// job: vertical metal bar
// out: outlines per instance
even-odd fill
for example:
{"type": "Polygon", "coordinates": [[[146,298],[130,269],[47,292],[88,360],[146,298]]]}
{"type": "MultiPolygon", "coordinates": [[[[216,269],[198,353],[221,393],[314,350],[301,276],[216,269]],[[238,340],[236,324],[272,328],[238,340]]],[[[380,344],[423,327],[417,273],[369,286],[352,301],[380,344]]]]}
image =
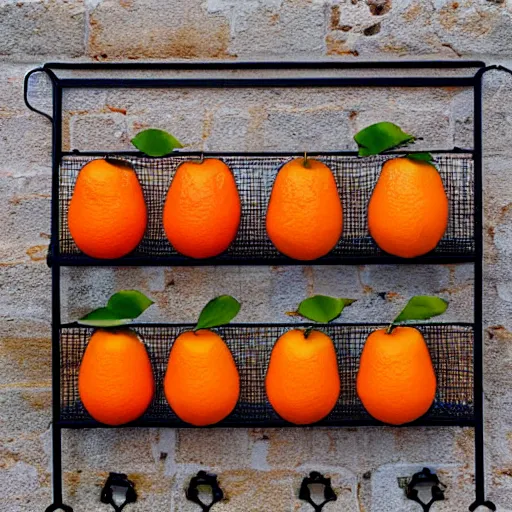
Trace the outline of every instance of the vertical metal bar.
{"type": "Polygon", "coordinates": [[[476,255],[474,267],[474,321],[475,325],[474,346],[474,393],[475,415],[475,469],[476,499],[481,505],[485,499],[485,471],[484,448],[484,420],[483,407],[484,403],[483,390],[483,310],[482,300],[483,296],[483,196],[482,147],[482,75],[475,77],[474,94],[474,163],[475,175],[474,179],[475,191],[475,214],[474,231],[476,255]]]}
{"type": "Polygon", "coordinates": [[[58,255],[60,251],[59,242],[59,170],[62,147],[62,89],[57,81],[53,81],[53,124],[52,147],[52,184],[51,207],[51,235],[52,267],[52,419],[52,463],[53,473],[52,477],[53,489],[53,503],[59,505],[63,503],[62,482],[62,472],[61,429],[59,425],[60,415],[60,328],[61,321],[60,306],[60,267],[58,255]]]}

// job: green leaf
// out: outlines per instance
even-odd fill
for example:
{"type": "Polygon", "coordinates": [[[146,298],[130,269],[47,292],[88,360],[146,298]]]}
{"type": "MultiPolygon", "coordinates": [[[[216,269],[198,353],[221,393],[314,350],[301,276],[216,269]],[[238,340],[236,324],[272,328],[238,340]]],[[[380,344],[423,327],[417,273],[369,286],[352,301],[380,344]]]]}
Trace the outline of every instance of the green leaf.
{"type": "Polygon", "coordinates": [[[81,318],[78,322],[83,325],[96,326],[98,327],[103,326],[115,326],[124,324],[129,322],[131,319],[124,318],[120,318],[115,312],[111,310],[107,307],[102,307],[93,311],[81,318]]]}
{"type": "Polygon", "coordinates": [[[416,296],[411,298],[407,305],[395,319],[392,324],[394,324],[419,320],[424,320],[443,314],[448,307],[448,303],[446,300],[433,296],[416,296]]]}
{"type": "Polygon", "coordinates": [[[228,295],[222,295],[212,300],[203,308],[194,331],[224,325],[230,322],[239,313],[241,306],[239,302],[234,298],[228,295]]]}
{"type": "Polygon", "coordinates": [[[154,303],[154,302],[142,293],[136,290],[123,290],[111,296],[107,304],[107,308],[121,315],[125,318],[136,318],[142,314],[146,309],[154,303]]]}
{"type": "Polygon", "coordinates": [[[158,157],[167,155],[177,148],[181,148],[183,147],[182,143],[173,136],[165,131],[157,129],[147,129],[137,134],[131,141],[134,146],[142,152],[149,156],[158,157]]]}
{"type": "Polygon", "coordinates": [[[112,295],[108,302],[107,306],[96,309],[78,320],[78,323],[85,325],[101,327],[112,327],[127,324],[142,314],[153,302],[153,301],[140,292],[135,290],[124,290],[112,295]]]}
{"type": "Polygon", "coordinates": [[[316,322],[327,323],[335,319],[340,316],[344,308],[356,301],[353,299],[337,298],[321,295],[316,295],[302,301],[299,305],[297,312],[300,316],[316,322]]]}
{"type": "Polygon", "coordinates": [[[430,164],[434,166],[434,159],[432,155],[433,154],[428,153],[424,152],[426,153],[411,153],[406,155],[406,158],[413,160],[425,162],[430,164]]]}
{"type": "Polygon", "coordinates": [[[431,153],[423,152],[421,153],[410,153],[406,155],[406,159],[407,158],[415,160],[430,162],[434,161],[433,157],[431,153]]]}
{"type": "Polygon", "coordinates": [[[359,156],[363,157],[367,156],[376,155],[388,150],[413,142],[415,137],[402,131],[400,127],[390,122],[381,122],[369,126],[357,133],[354,138],[359,148],[359,156]]]}

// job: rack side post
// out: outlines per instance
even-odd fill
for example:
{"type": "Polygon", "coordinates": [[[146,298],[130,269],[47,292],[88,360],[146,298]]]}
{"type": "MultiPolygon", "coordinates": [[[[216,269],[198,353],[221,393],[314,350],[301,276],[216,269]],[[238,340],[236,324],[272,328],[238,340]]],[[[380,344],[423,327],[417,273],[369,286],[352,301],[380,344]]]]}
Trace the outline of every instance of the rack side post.
{"type": "Polygon", "coordinates": [[[63,504],[62,467],[62,443],[60,421],[61,396],[60,388],[61,384],[60,371],[60,347],[61,305],[60,294],[59,229],[59,171],[62,149],[62,89],[58,80],[52,80],[53,89],[52,150],[52,182],[51,205],[51,240],[50,255],[52,279],[52,325],[51,329],[52,343],[52,484],[53,504],[45,511],[63,510],[67,512],[73,512],[72,508],[63,504]]]}
{"type": "Polygon", "coordinates": [[[496,510],[495,504],[485,500],[485,458],[484,435],[483,356],[483,259],[484,255],[483,244],[483,170],[482,119],[483,115],[482,100],[482,72],[475,74],[474,91],[474,181],[475,212],[474,221],[475,256],[474,271],[474,322],[475,326],[473,355],[474,361],[474,394],[475,416],[475,500],[468,509],[472,512],[481,506],[485,506],[491,510],[496,510]]]}
{"type": "Polygon", "coordinates": [[[58,257],[59,251],[59,172],[61,145],[62,121],[62,90],[56,82],[53,89],[54,96],[53,101],[54,110],[53,115],[52,173],[51,235],[52,247],[52,379],[52,430],[53,446],[52,450],[53,460],[53,486],[54,502],[62,504],[62,471],[61,448],[61,431],[58,425],[60,417],[60,350],[59,331],[61,321],[60,314],[60,269],[58,257]]]}
{"type": "Polygon", "coordinates": [[[483,189],[482,176],[482,91],[481,78],[476,78],[474,89],[474,136],[475,180],[475,221],[474,219],[476,257],[475,262],[474,307],[475,336],[474,353],[474,372],[476,428],[475,435],[475,465],[476,499],[480,502],[484,502],[485,492],[483,429],[483,331],[482,301],[483,297],[483,248],[482,231],[483,227],[482,200],[483,189]]]}

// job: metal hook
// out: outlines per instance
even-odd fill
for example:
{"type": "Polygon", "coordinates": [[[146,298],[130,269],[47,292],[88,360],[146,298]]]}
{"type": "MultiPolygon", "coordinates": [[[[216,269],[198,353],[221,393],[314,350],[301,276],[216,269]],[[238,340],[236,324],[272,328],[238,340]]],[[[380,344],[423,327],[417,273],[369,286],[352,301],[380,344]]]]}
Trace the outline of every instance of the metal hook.
{"type": "Polygon", "coordinates": [[[127,504],[136,502],[137,498],[134,483],[129,480],[128,479],[126,474],[118,473],[111,473],[109,475],[101,493],[101,502],[112,506],[116,512],[121,512],[127,504]],[[125,488],[125,500],[121,505],[117,505],[114,499],[114,488],[125,488]]]}
{"type": "Polygon", "coordinates": [[[489,501],[481,501],[477,500],[472,504],[470,505],[469,510],[470,512],[474,512],[478,507],[483,506],[487,508],[493,512],[496,512],[497,508],[496,506],[493,502],[489,501]]]}
{"type": "Polygon", "coordinates": [[[215,504],[219,502],[224,498],[224,494],[219,485],[216,475],[207,473],[204,471],[199,471],[196,476],[192,478],[186,491],[186,499],[199,505],[203,512],[209,512],[213,506],[215,504]],[[199,487],[201,486],[210,487],[212,494],[212,500],[208,505],[202,502],[199,497],[199,487]]]}
{"type": "Polygon", "coordinates": [[[436,474],[426,467],[421,472],[415,473],[406,487],[406,494],[407,498],[418,503],[422,506],[424,512],[429,512],[434,502],[445,500],[444,491],[446,490],[446,486],[440,482],[436,474]],[[418,491],[415,487],[423,484],[431,484],[431,498],[428,503],[424,503],[419,497],[418,491]]]}
{"type": "Polygon", "coordinates": [[[26,73],[24,80],[24,101],[28,109],[34,112],[43,116],[53,123],[53,118],[48,114],[44,112],[37,109],[31,105],[28,99],[28,89],[29,89],[28,85],[30,77],[34,74],[38,72],[43,72],[47,74],[52,81],[52,84],[55,86],[53,78],[48,72],[48,70],[44,68],[36,68],[26,73]]]}
{"type": "Polygon", "coordinates": [[[73,512],[73,509],[69,506],[62,504],[53,504],[51,505],[45,509],[45,512],[73,512]]]}
{"type": "Polygon", "coordinates": [[[313,507],[315,512],[322,512],[323,507],[329,502],[337,500],[337,497],[331,485],[331,479],[325,477],[318,472],[314,471],[310,473],[309,477],[305,477],[302,482],[299,493],[299,499],[308,502],[313,507]],[[309,486],[313,484],[324,485],[324,501],[318,504],[314,502],[311,495],[311,491],[309,486]]]}

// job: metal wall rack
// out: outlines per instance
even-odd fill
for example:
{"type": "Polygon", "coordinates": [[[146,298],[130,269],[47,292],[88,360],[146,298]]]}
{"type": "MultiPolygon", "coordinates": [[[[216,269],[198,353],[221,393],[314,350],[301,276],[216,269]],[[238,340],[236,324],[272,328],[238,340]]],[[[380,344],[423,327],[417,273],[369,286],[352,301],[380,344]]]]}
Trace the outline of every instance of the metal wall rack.
{"type": "MultiPolygon", "coordinates": [[[[475,497],[469,511],[485,505],[490,511],[497,508],[485,498],[484,458],[482,271],[483,263],[482,209],[482,76],[489,68],[482,61],[454,61],[338,62],[82,63],[50,63],[29,72],[25,79],[25,101],[28,108],[48,118],[52,124],[52,173],[51,242],[48,260],[52,274],[52,377],[53,503],[46,511],[73,510],[63,502],[61,447],[61,431],[65,428],[101,427],[87,415],[79,400],[76,383],[79,362],[90,330],[75,324],[64,324],[61,320],[60,278],[62,266],[89,266],[297,264],[274,251],[261,228],[269,182],[281,163],[292,157],[294,153],[206,153],[231,161],[243,200],[250,197],[252,206],[242,211],[246,220],[231,250],[217,259],[198,262],[181,257],[163,242],[161,227],[152,226],[137,251],[119,260],[101,261],[88,258],[77,250],[67,232],[66,212],[76,173],[88,159],[109,154],[127,158],[134,164],[149,202],[149,215],[159,207],[175,168],[184,159],[197,156],[198,152],[180,152],[161,159],[150,159],[135,151],[106,153],[101,151],[63,151],[63,95],[72,89],[233,88],[362,88],[436,88],[451,87],[470,88],[473,93],[473,147],[435,149],[450,201],[451,213],[449,230],[436,251],[415,260],[403,260],[382,253],[372,242],[360,213],[344,205],[348,231],[331,254],[310,264],[415,264],[472,263],[474,267],[474,321],[470,324],[430,324],[421,326],[430,348],[439,379],[439,389],[433,409],[412,425],[444,426],[449,425],[472,426],[475,430],[475,497]],[[30,76],[44,72],[51,81],[53,106],[51,114],[36,109],[29,101],[30,76]],[[214,72],[214,76],[197,78],[184,75],[172,78],[161,76],[164,71],[214,72]],[[236,71],[264,71],[269,77],[253,76],[238,78],[236,71]],[[126,76],[131,72],[151,73],[152,78],[126,76]],[[338,70],[343,76],[321,76],[325,70],[338,70]],[[292,76],[294,72],[314,72],[315,76],[292,76]],[[436,71],[436,76],[416,76],[430,71],[436,71]],[[144,180],[151,173],[161,180],[144,180]],[[367,75],[373,70],[386,76],[367,75]],[[277,76],[282,69],[287,71],[287,76],[277,76]],[[226,72],[226,76],[218,78],[218,72],[226,72]]],[[[221,426],[237,427],[286,425],[271,409],[262,390],[263,377],[273,341],[291,324],[236,324],[223,328],[222,332],[238,363],[242,379],[242,398],[233,414],[221,426]]],[[[334,412],[321,423],[332,427],[378,425],[363,409],[356,396],[353,382],[362,345],[373,324],[337,324],[324,327],[333,338],[338,351],[344,391],[334,412]]],[[[358,185],[367,195],[376,180],[383,156],[363,164],[353,151],[330,151],[312,155],[329,162],[343,191],[362,172],[364,179],[358,185]]],[[[162,379],[165,360],[173,338],[187,326],[172,324],[137,324],[133,327],[142,334],[148,346],[157,379],[162,379]]],[[[161,393],[157,394],[149,410],[135,425],[150,427],[185,427],[167,407],[161,393]]],[[[365,207],[365,194],[356,199],[365,207]]]]}

